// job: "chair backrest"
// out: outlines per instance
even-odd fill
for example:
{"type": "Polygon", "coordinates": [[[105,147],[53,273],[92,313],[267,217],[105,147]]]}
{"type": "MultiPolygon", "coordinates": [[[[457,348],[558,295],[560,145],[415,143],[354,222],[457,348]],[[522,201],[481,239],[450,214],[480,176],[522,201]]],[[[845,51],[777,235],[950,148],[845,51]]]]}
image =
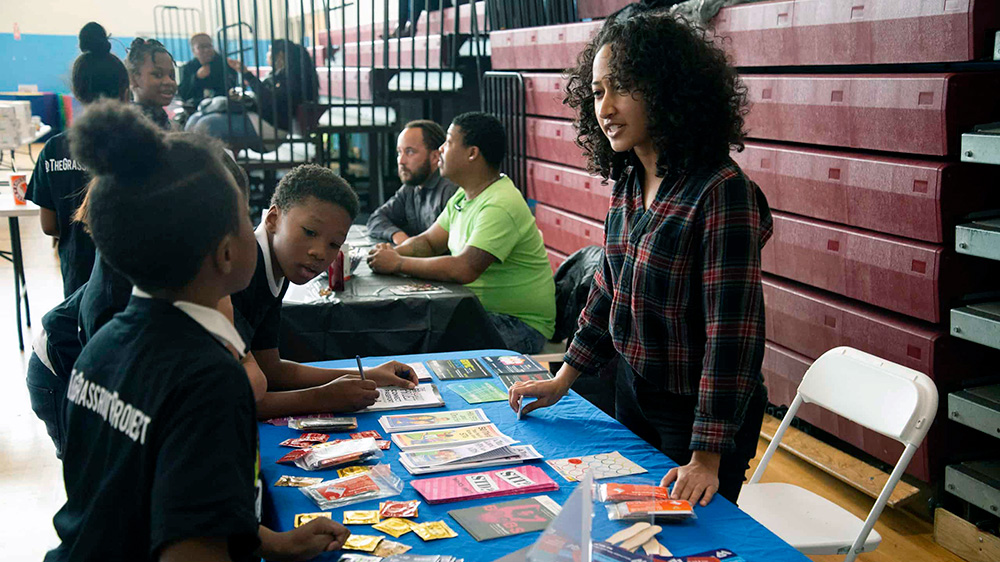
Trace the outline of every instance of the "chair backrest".
{"type": "Polygon", "coordinates": [[[931,425],[938,407],[938,393],[933,381],[922,373],[850,347],[838,347],[828,351],[815,361],[805,374],[797,392],[803,401],[816,404],[881,434],[906,444],[919,445],[931,425]]]}

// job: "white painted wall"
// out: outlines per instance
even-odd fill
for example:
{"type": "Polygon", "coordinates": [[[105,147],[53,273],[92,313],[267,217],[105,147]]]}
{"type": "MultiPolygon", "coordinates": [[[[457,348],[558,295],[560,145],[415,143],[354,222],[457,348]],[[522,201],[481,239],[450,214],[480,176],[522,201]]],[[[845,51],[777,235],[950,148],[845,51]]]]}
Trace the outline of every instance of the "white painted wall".
{"type": "Polygon", "coordinates": [[[84,24],[90,21],[96,21],[104,26],[111,34],[123,37],[151,36],[154,28],[154,7],[158,5],[169,5],[198,8],[207,16],[214,11],[213,0],[17,0],[0,0],[0,33],[12,33],[16,22],[22,34],[76,35],[84,24]]]}

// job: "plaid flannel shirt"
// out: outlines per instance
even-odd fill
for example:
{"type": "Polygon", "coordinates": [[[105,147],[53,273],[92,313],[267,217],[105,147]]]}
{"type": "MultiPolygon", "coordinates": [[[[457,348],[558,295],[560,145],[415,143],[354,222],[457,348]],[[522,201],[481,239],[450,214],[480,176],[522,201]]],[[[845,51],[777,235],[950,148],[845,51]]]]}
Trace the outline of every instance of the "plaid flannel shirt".
{"type": "Polygon", "coordinates": [[[664,178],[673,186],[660,188],[650,210],[645,211],[640,180],[645,171],[633,153],[624,170],[613,170],[614,185],[611,205],[605,224],[605,256],[602,268],[596,271],[586,306],[579,320],[579,328],[564,361],[584,373],[594,373],[619,353],[638,375],[660,389],[699,398],[690,449],[723,453],[734,448],[734,440],[753,392],[762,381],[761,367],[766,339],[760,251],[772,232],[772,218],[764,195],[731,160],[709,172],[664,178]]]}

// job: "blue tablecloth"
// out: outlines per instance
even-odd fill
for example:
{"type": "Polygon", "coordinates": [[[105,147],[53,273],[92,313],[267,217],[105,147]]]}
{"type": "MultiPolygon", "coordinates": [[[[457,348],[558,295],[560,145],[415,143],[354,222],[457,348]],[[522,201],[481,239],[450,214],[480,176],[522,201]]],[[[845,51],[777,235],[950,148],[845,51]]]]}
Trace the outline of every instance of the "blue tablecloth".
{"type": "MultiPolygon", "coordinates": [[[[493,423],[512,438],[534,446],[548,460],[616,451],[647,469],[648,473],[615,480],[631,483],[655,484],[675,463],[573,392],[555,406],[538,411],[519,421],[504,401],[471,406],[447,387],[457,381],[442,382],[434,378],[449,409],[482,408],[493,423]]],[[[680,524],[664,524],[658,540],[676,555],[689,555],[717,548],[730,548],[752,562],[807,561],[805,557],[723,498],[717,496],[708,506],[696,508],[697,519],[680,524]]],[[[335,470],[308,472],[293,466],[275,464],[276,460],[291,450],[277,444],[301,433],[289,428],[260,424],[261,470],[264,481],[264,523],[276,531],[291,530],[295,514],[320,511],[298,488],[273,486],[282,474],[336,478],[335,470]]],[[[448,510],[513,500],[519,496],[434,505],[421,504],[418,522],[444,520],[459,534],[458,538],[424,542],[411,532],[397,540],[413,547],[412,554],[447,554],[463,558],[468,562],[488,562],[529,545],[539,537],[537,532],[478,543],[447,514],[448,510]]],[[[417,478],[427,478],[456,473],[441,473],[417,477],[411,476],[398,461],[399,450],[394,444],[381,462],[388,462],[394,473],[407,483],[399,500],[423,499],[408,483],[417,478]]],[[[592,537],[602,541],[628,524],[608,520],[604,506],[596,501],[592,537]]],[[[404,356],[394,358],[405,362],[474,357],[513,353],[500,350],[404,356]]],[[[576,485],[567,481],[544,462],[538,462],[548,475],[560,485],[560,490],[547,494],[560,504],[564,503],[576,485]]],[[[358,415],[358,431],[375,430],[388,437],[378,424],[379,413],[358,415]]],[[[324,367],[351,368],[352,360],[314,363],[324,367]]],[[[350,505],[346,509],[378,509],[377,500],[350,505]]],[[[368,526],[349,526],[353,533],[382,535],[368,526]]],[[[375,366],[390,358],[370,358],[363,360],[364,366],[375,366]]],[[[342,521],[342,509],[332,511],[334,520],[342,521]]],[[[331,553],[320,560],[336,560],[340,553],[331,553]]]]}

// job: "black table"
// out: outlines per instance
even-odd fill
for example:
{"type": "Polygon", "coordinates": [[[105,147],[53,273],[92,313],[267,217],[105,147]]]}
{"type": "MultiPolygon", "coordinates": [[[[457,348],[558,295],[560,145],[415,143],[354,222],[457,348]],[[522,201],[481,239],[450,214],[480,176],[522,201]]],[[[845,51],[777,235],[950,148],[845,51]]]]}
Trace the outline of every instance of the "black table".
{"type": "MultiPolygon", "coordinates": [[[[302,286],[291,285],[286,294],[282,310],[280,353],[283,358],[301,362],[352,358],[356,356],[385,356],[506,347],[490,321],[484,308],[473,293],[460,284],[433,282],[448,289],[448,293],[401,296],[391,292],[391,288],[421,281],[403,277],[374,274],[363,258],[342,291],[328,297],[321,296],[319,291],[329,285],[325,274],[302,286]]],[[[354,225],[347,240],[352,248],[366,251],[376,243],[368,237],[366,227],[354,225]]]]}

